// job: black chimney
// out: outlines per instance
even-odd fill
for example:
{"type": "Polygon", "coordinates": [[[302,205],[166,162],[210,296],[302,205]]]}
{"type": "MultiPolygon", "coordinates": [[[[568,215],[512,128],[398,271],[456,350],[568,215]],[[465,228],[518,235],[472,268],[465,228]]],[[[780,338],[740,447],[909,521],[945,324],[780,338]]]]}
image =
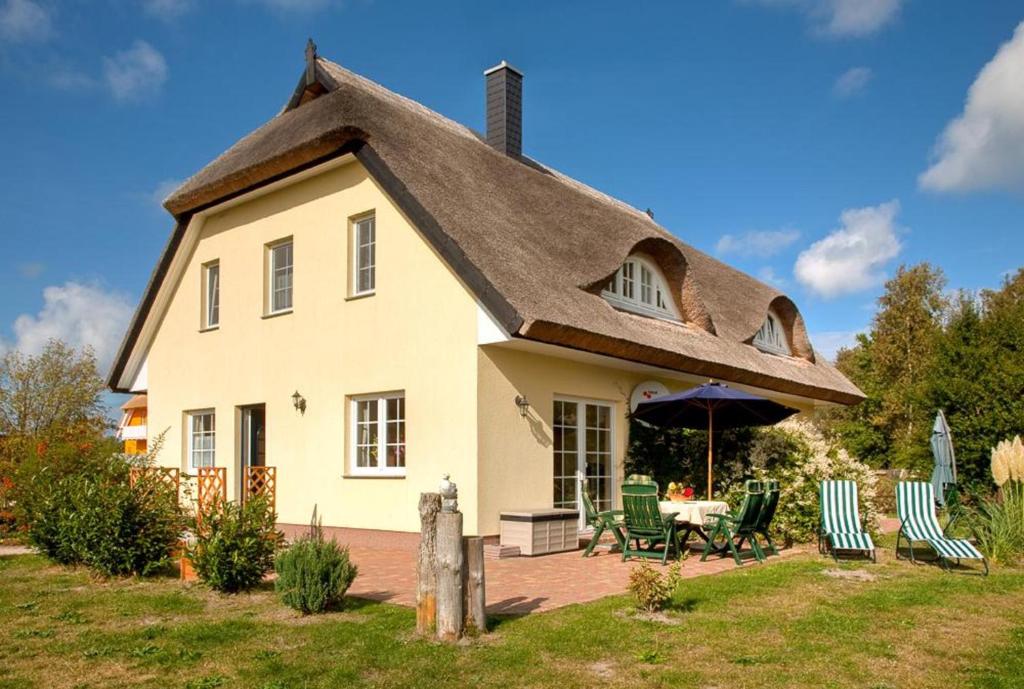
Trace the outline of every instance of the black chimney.
{"type": "Polygon", "coordinates": [[[499,151],[513,157],[522,156],[522,73],[503,60],[500,64],[485,71],[486,87],[486,142],[499,151]]]}

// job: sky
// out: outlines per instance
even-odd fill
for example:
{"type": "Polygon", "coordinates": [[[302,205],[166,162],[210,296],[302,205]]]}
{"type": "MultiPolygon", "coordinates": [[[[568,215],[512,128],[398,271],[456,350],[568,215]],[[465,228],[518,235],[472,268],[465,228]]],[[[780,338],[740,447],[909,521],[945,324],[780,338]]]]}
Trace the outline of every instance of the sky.
{"type": "Polygon", "coordinates": [[[1024,7],[1019,0],[729,0],[677,2],[387,2],[381,0],[0,0],[0,293],[0,348],[37,352],[51,336],[94,348],[105,372],[173,224],[160,202],[180,182],[281,109],[302,72],[306,38],[313,37],[321,54],[478,131],[484,128],[483,70],[504,59],[524,71],[524,153],[638,208],[651,208],[660,224],[690,244],[779,287],[798,303],[816,347],[829,356],[869,325],[882,284],[900,265],[928,261],[942,268],[952,288],[993,288],[1024,263],[1024,7]]]}

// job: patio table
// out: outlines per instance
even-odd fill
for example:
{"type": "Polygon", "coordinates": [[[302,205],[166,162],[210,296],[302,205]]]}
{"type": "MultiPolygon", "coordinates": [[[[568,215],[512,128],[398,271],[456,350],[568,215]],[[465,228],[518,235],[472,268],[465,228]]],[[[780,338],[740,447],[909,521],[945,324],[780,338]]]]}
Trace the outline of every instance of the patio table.
{"type": "Polygon", "coordinates": [[[726,514],[729,510],[728,504],[722,501],[706,500],[688,500],[680,501],[667,500],[659,502],[659,508],[663,516],[667,516],[673,513],[678,513],[675,520],[685,529],[682,540],[685,544],[691,534],[695,534],[705,542],[709,539],[702,527],[707,516],[711,514],[726,514]]]}

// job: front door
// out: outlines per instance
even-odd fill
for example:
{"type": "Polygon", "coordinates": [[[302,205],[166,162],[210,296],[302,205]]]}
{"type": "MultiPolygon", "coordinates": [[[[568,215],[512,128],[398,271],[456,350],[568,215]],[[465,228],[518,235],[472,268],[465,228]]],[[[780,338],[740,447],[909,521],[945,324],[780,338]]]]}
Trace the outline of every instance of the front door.
{"type": "Polygon", "coordinates": [[[611,510],[613,502],[613,474],[614,470],[613,449],[614,436],[612,406],[606,403],[567,399],[555,399],[553,412],[554,507],[579,510],[581,530],[586,527],[585,514],[579,494],[584,484],[598,511],[611,510]]]}
{"type": "Polygon", "coordinates": [[[240,476],[240,495],[247,496],[248,488],[248,478],[251,467],[266,467],[265,409],[265,405],[254,405],[241,408],[240,424],[241,450],[240,463],[241,467],[240,476]]]}

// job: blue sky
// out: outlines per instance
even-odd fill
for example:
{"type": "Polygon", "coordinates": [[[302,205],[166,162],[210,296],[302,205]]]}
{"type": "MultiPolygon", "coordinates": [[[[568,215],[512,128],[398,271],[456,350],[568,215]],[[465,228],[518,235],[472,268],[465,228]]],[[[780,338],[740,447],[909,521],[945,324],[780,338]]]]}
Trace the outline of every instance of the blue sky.
{"type": "Polygon", "coordinates": [[[173,222],[158,202],[169,189],[279,110],[301,73],[305,39],[314,36],[322,54],[473,128],[483,128],[483,70],[504,58],[525,72],[524,152],[637,207],[653,209],[659,222],[688,242],[782,287],[800,306],[816,344],[829,352],[868,324],[881,281],[900,264],[928,260],[942,267],[954,287],[992,287],[1024,260],[1024,27],[1020,1],[948,2],[917,0],[729,0],[679,3],[529,2],[416,3],[314,0],[0,0],[0,291],[0,346],[35,350],[51,335],[93,345],[107,366],[173,222]]]}

